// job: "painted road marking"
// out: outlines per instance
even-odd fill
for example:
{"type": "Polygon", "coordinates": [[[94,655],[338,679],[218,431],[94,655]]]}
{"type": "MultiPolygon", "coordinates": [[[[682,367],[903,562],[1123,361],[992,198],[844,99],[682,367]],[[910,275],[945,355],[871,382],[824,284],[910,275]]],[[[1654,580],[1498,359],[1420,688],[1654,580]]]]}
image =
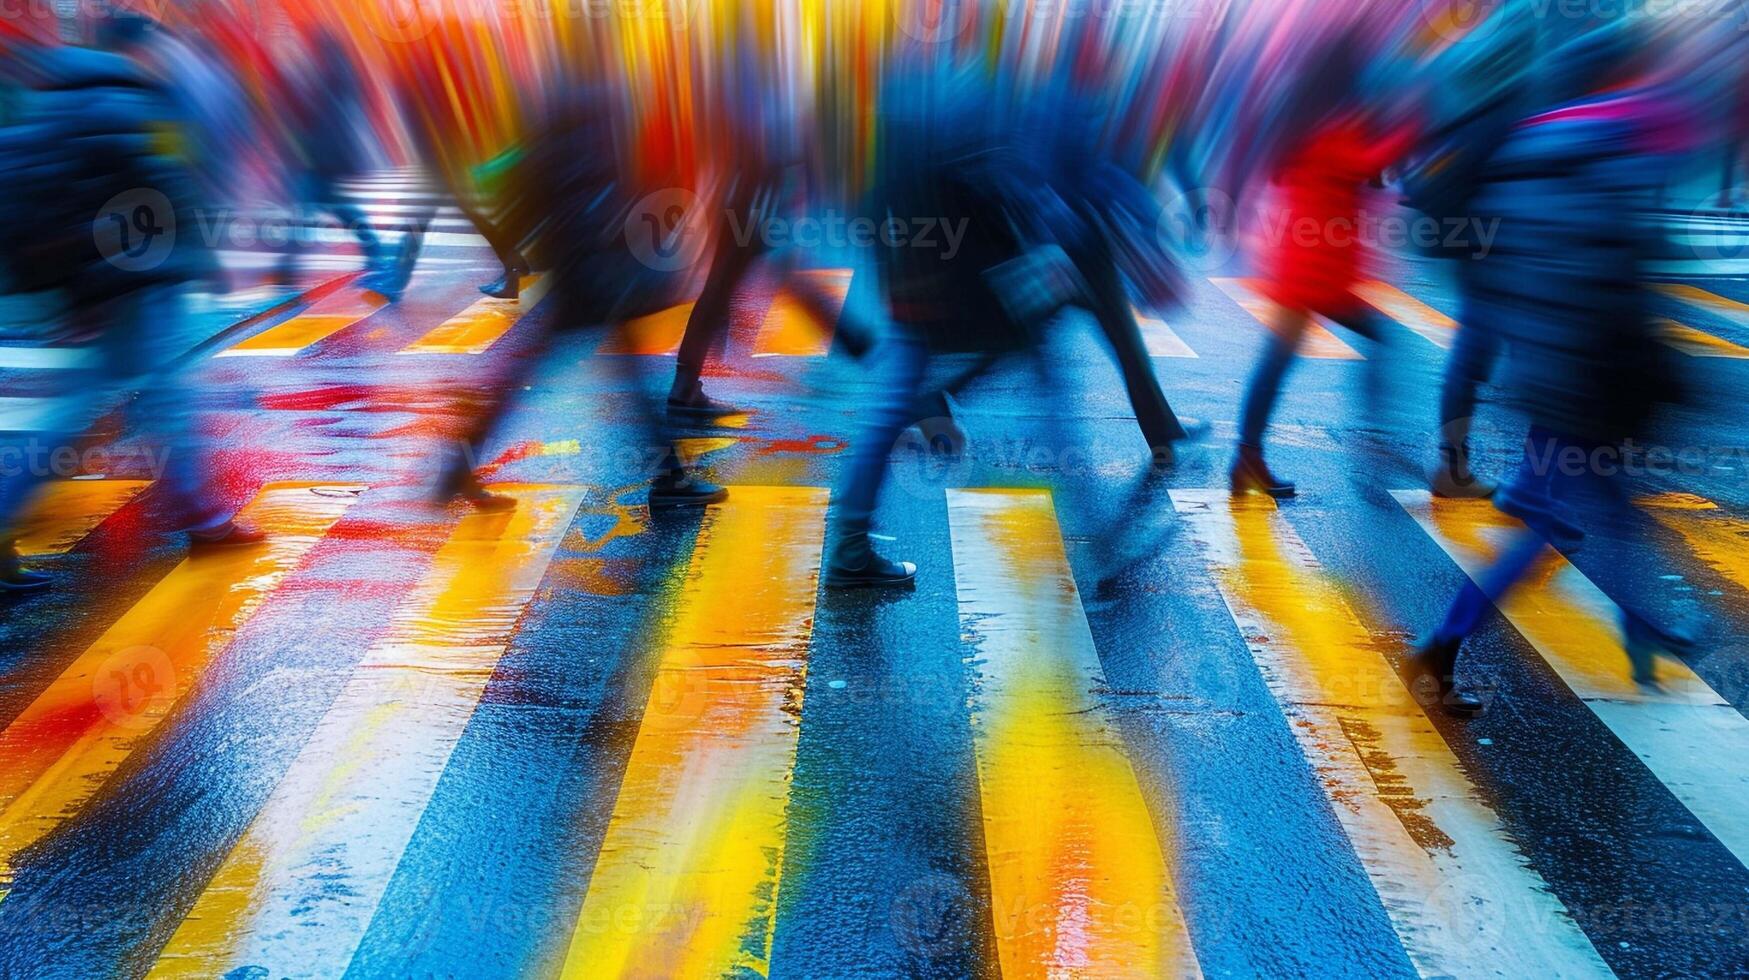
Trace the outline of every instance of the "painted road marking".
{"type": "Polygon", "coordinates": [[[801,270],[793,277],[804,281],[799,288],[815,292],[828,312],[828,320],[817,319],[809,307],[788,288],[780,289],[774,297],[758,332],[753,353],[754,357],[787,356],[823,357],[829,352],[838,319],[852,283],[853,269],[801,270]]]}
{"type": "Polygon", "coordinates": [[[1689,356],[1740,360],[1749,358],[1749,349],[1732,342],[1667,318],[1660,318],[1654,323],[1664,344],[1689,356]]]}
{"type": "Polygon", "coordinates": [[[14,856],[73,814],[161,721],[238,630],[356,499],[356,492],[317,495],[310,484],[270,484],[242,511],[241,520],[261,528],[270,537],[260,544],[215,548],[189,556],[105,632],[0,734],[0,875],[9,880],[14,856]]]}
{"type": "Polygon", "coordinates": [[[545,297],[550,285],[550,277],[528,276],[522,278],[522,287],[518,300],[484,297],[398,352],[403,355],[426,354],[447,354],[478,355],[484,353],[499,340],[545,297]]]}
{"type": "Polygon", "coordinates": [[[570,977],[768,975],[786,838],[785,814],[794,762],[829,491],[795,487],[732,487],[727,503],[709,507],[680,590],[676,615],[570,945],[563,975],[570,977]]]}
{"type": "Polygon", "coordinates": [[[49,432],[55,430],[68,407],[61,399],[48,398],[0,396],[0,432],[49,432]]]}
{"type": "Polygon", "coordinates": [[[1163,319],[1135,310],[1134,314],[1143,337],[1149,356],[1157,358],[1197,358],[1198,356],[1163,319]]]}
{"type": "Polygon", "coordinates": [[[1537,872],[1528,863],[1384,656],[1391,641],[1370,631],[1271,499],[1259,496],[1233,497],[1227,490],[1174,491],[1170,497],[1214,574],[1218,590],[1378,893],[1405,950],[1423,976],[1608,976],[1611,972],[1537,872]]]}
{"type": "MultiPolygon", "coordinates": [[[[1314,317],[1302,338],[1299,350],[1300,356],[1311,359],[1346,360],[1365,360],[1361,354],[1334,334],[1325,324],[1324,317],[1314,317]]],[[[1210,278],[1212,282],[1258,322],[1273,332],[1277,307],[1260,293],[1250,280],[1231,278],[1210,278]]]]}
{"type": "Polygon", "coordinates": [[[694,306],[690,301],[653,314],[623,322],[615,326],[598,349],[598,354],[657,356],[673,355],[677,353],[694,306]]]}
{"type": "MultiPolygon", "coordinates": [[[[1551,553],[1537,571],[1501,604],[1502,613],[1584,703],[1740,862],[1749,863],[1749,764],[1749,721],[1682,662],[1666,659],[1658,665],[1662,691],[1647,691],[1632,682],[1620,635],[1619,610],[1593,583],[1558,554],[1551,553]]],[[[1426,491],[1391,491],[1400,504],[1473,580],[1493,558],[1503,537],[1523,527],[1484,501],[1433,500],[1426,491]]]]}
{"type": "Polygon", "coordinates": [[[1381,313],[1443,349],[1448,349],[1453,345],[1459,324],[1455,320],[1390,284],[1382,281],[1372,280],[1359,283],[1353,290],[1359,297],[1381,313]]]}
{"type": "Polygon", "coordinates": [[[1641,498],[1638,504],[1662,524],[1679,534],[1693,553],[1715,571],[1742,589],[1749,591],[1749,522],[1725,512],[1714,503],[1701,497],[1682,493],[1665,493],[1641,498]]]}
{"type": "Polygon", "coordinates": [[[1657,284],[1654,288],[1665,295],[1731,319],[1739,323],[1749,325],[1749,304],[1727,298],[1688,284],[1657,284]]]}
{"type": "Polygon", "coordinates": [[[152,975],[220,976],[243,966],[265,967],[272,976],[338,976],[345,972],[480,697],[586,492],[580,487],[497,485],[493,491],[517,499],[514,511],[468,514],[437,554],[417,591],[402,604],[387,636],[372,646],[255,819],[162,952],[152,975]]]}
{"type": "Polygon", "coordinates": [[[18,552],[25,557],[38,557],[64,554],[148,486],[150,481],[126,480],[90,480],[74,479],[51,481],[44,484],[15,528],[18,552]]]}
{"type": "Polygon", "coordinates": [[[246,339],[215,355],[219,357],[287,357],[294,356],[325,339],[371,316],[388,304],[387,298],[357,285],[349,285],[321,300],[306,310],[269,329],[246,339]]]}
{"type": "Polygon", "coordinates": [[[0,346],[0,369],[35,370],[69,370],[94,368],[99,363],[99,357],[95,349],[83,347],[28,347],[0,346]]]}
{"type": "Polygon", "coordinates": [[[1170,864],[1120,737],[1090,692],[1102,684],[1100,663],[1065,553],[1050,494],[1041,490],[948,490],[947,499],[961,625],[976,647],[973,722],[995,930],[1002,976],[1010,978],[1058,976],[1193,976],[1201,974],[1172,885],[1170,864]]]}

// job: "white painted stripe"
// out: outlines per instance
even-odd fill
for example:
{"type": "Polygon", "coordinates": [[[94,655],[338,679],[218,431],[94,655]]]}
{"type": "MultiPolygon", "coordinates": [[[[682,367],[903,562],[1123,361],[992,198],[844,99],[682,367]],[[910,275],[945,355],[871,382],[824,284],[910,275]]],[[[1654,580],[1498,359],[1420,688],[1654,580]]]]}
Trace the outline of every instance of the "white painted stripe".
{"type": "Polygon", "coordinates": [[[1448,746],[1384,657],[1390,638],[1368,627],[1271,499],[1259,496],[1235,497],[1226,490],[1173,490],[1169,497],[1210,567],[1224,603],[1359,857],[1408,955],[1424,976],[1485,976],[1589,977],[1610,975],[1610,970],[1538,873],[1531,868],[1448,746]]]}
{"type": "MultiPolygon", "coordinates": [[[[1500,604],[1502,613],[1571,690],[1739,861],[1749,865],[1749,721],[1683,663],[1668,659],[1659,663],[1661,691],[1647,691],[1632,682],[1620,634],[1620,610],[1586,577],[1563,558],[1551,552],[1546,571],[1523,584],[1500,604]]],[[[1434,501],[1428,492],[1398,490],[1391,495],[1473,580],[1487,567],[1501,540],[1523,526],[1483,501],[1434,501]]]]}
{"type": "Polygon", "coordinates": [[[994,930],[1002,975],[1009,977],[1081,976],[1194,977],[1201,971],[1173,888],[1171,855],[1161,840],[1120,734],[1092,692],[1103,685],[1103,670],[1066,555],[1050,493],[1042,490],[949,489],[947,501],[960,622],[977,655],[966,660],[976,677],[970,697],[994,930]]]}
{"type": "Polygon", "coordinates": [[[1159,358],[1197,358],[1198,356],[1163,319],[1145,314],[1138,310],[1135,313],[1149,356],[1159,358]]]}
{"type": "Polygon", "coordinates": [[[97,352],[90,348],[66,347],[45,347],[41,348],[0,346],[0,369],[47,370],[60,370],[83,369],[94,367],[98,362],[97,352]]]}
{"type": "Polygon", "coordinates": [[[0,432],[43,432],[56,430],[63,415],[63,406],[60,399],[44,398],[0,397],[0,432]]]}
{"type": "Polygon", "coordinates": [[[494,491],[517,499],[515,512],[470,514],[464,517],[412,595],[401,605],[391,632],[371,648],[159,958],[152,975],[219,975],[247,965],[265,965],[275,977],[336,977],[345,973],[519,619],[586,492],[581,487],[499,486],[494,491]]]}

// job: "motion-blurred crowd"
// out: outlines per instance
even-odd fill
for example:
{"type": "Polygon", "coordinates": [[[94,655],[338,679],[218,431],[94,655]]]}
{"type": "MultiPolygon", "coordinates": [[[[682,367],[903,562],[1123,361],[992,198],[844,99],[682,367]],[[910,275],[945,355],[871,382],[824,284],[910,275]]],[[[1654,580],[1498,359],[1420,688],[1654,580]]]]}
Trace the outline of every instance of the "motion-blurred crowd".
{"type": "MultiPolygon", "coordinates": [[[[699,506],[727,495],[683,464],[673,433],[731,412],[699,384],[738,285],[759,265],[807,303],[830,304],[771,226],[804,216],[837,215],[880,286],[847,306],[836,337],[881,383],[836,493],[829,586],[903,586],[917,570],[872,548],[871,521],[891,446],[920,419],[949,419],[944,393],[924,383],[932,354],[974,354],[973,365],[1036,345],[1069,306],[1090,312],[1115,362],[1157,466],[1208,426],[1174,415],[1147,354],[1134,311],[1165,312],[1185,298],[1186,269],[1243,240],[1252,283],[1271,308],[1271,333],[1245,391],[1231,476],[1234,493],[1292,497],[1296,488],[1265,461],[1267,425],[1303,337],[1321,317],[1376,340],[1378,315],[1358,294],[1379,241],[1364,229],[1381,202],[1415,229],[1406,246],[1451,259],[1463,307],[1438,406],[1430,485],[1442,497],[1490,496],[1527,529],[1424,643],[1409,679],[1455,714],[1481,709],[1452,676],[1462,638],[1547,546],[1637,547],[1619,517],[1623,492],[1608,475],[1551,470],[1548,459],[1632,438],[1676,391],[1649,310],[1646,261],[1657,251],[1669,172],[1712,160],[1728,203],[1745,120],[1741,40],[1749,13],[1735,0],[1640,5],[1509,0],[1092,0],[777,0],[532,4],[500,0],[173,0],[146,6],[17,4],[0,13],[0,273],[6,291],[54,296],[55,329],[103,351],[102,383],[10,427],[68,437],[86,425],[97,388],[150,393],[142,417],[172,447],[167,482],[197,548],[259,541],[206,493],[202,425],[177,405],[184,367],[152,341],[199,283],[222,291],[235,276],[199,234],[170,234],[222,209],[276,203],[307,224],[330,217],[357,239],[363,284],[393,303],[408,286],[431,215],[409,207],[396,228],[376,228],[340,186],[378,168],[419,168],[485,236],[504,268],[482,291],[513,299],[532,273],[547,276],[558,329],[618,322],[695,298],[669,397],[642,417],[659,459],[649,476],[651,508],[699,506]],[[1468,422],[1494,363],[1531,420],[1523,465],[1497,488],[1471,471],[1468,422]],[[952,237],[952,248],[920,247],[922,222],[952,237]]],[[[471,472],[472,448],[491,436],[494,408],[438,463],[440,496],[505,507],[471,472]]],[[[4,536],[41,474],[0,475],[0,588],[44,588],[4,536]]],[[[1653,684],[1653,658],[1687,642],[1620,595],[1634,676],[1653,684]]],[[[294,234],[276,274],[295,277],[303,236],[294,234]]]]}

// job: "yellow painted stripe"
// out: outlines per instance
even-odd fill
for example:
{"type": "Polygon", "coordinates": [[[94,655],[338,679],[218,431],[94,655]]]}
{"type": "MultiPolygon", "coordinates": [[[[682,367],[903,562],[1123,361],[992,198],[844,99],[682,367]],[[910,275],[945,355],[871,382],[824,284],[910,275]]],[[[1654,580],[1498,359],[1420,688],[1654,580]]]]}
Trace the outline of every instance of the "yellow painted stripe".
{"type": "Polygon", "coordinates": [[[1671,319],[1659,319],[1656,325],[1661,339],[1667,346],[1693,357],[1733,359],[1749,359],[1749,348],[1739,345],[1671,319]]]}
{"type": "Polygon", "coordinates": [[[1659,284],[1656,288],[1666,295],[1704,309],[1730,318],[1749,325],[1749,304],[1727,298],[1688,284],[1659,284]]]}
{"type": "Polygon", "coordinates": [[[653,688],[570,944],[563,974],[568,977],[711,977],[767,973],[785,850],[785,815],[795,754],[828,496],[823,489],[788,487],[732,487],[727,503],[709,508],[680,590],[675,621],[664,644],[653,688]]]}
{"type": "MultiPolygon", "coordinates": [[[[1580,572],[1560,556],[1552,553],[1533,575],[1503,602],[1500,610],[1578,698],[1630,749],[1691,813],[1741,861],[1749,864],[1749,767],[1735,761],[1749,758],[1749,721],[1682,662],[1665,660],[1658,665],[1662,691],[1645,691],[1631,681],[1619,629],[1619,610],[1580,572]]],[[[1484,501],[1434,500],[1426,491],[1392,491],[1394,497],[1473,580],[1494,557],[1501,539],[1522,526],[1484,501]]]]}
{"type": "Polygon", "coordinates": [[[272,976],[338,976],[345,972],[490,677],[586,492],[578,487],[498,485],[492,491],[518,501],[514,511],[468,514],[439,551],[418,588],[401,606],[388,633],[367,653],[272,794],[160,955],[152,976],[219,976],[243,966],[265,967],[272,976]]]}
{"type": "Polygon", "coordinates": [[[0,733],[0,865],[6,878],[15,855],[75,813],[168,713],[240,627],[350,506],[355,493],[317,494],[309,484],[268,485],[243,511],[240,518],[268,532],[268,540],[259,544],[209,549],[189,556],[130,609],[0,733]]]}
{"type": "Polygon", "coordinates": [[[977,649],[972,714],[994,921],[1002,977],[1010,978],[1073,976],[1196,976],[1201,974],[1173,891],[1170,856],[1159,838],[1121,738],[1090,692],[1102,684],[1099,660],[1062,543],[1050,494],[1041,490],[949,490],[947,499],[961,624],[977,649]]]}
{"type": "MultiPolygon", "coordinates": [[[[1363,356],[1329,330],[1322,317],[1317,317],[1307,328],[1300,345],[1300,356],[1312,359],[1345,360],[1364,360],[1363,356]]],[[[1212,278],[1212,282],[1258,322],[1267,328],[1274,330],[1277,307],[1256,290],[1251,281],[1235,278],[1212,278]]]]}
{"type": "Polygon", "coordinates": [[[1233,497],[1228,491],[1172,491],[1170,498],[1215,576],[1218,591],[1329,799],[1411,960],[1423,976],[1608,976],[1611,972],[1540,876],[1528,864],[1449,748],[1384,657],[1393,640],[1369,628],[1270,499],[1261,496],[1233,497]]]}
{"type": "Polygon", "coordinates": [[[479,355],[484,353],[514,327],[526,313],[535,308],[549,291],[550,278],[541,276],[523,276],[519,298],[515,300],[485,297],[475,302],[465,310],[436,327],[397,353],[402,355],[441,354],[479,355]]]}
{"type": "Polygon", "coordinates": [[[1149,356],[1159,358],[1197,358],[1198,356],[1163,319],[1148,315],[1138,310],[1135,313],[1149,356]]]}
{"type": "Polygon", "coordinates": [[[1354,292],[1363,300],[1383,314],[1438,346],[1448,349],[1453,345],[1458,324],[1455,320],[1390,284],[1382,281],[1373,280],[1360,282],[1354,292]]]}
{"type": "Polygon", "coordinates": [[[1749,591],[1749,521],[1727,513],[1706,498],[1680,493],[1667,493],[1641,498],[1640,504],[1661,523],[1679,534],[1694,554],[1718,573],[1740,588],[1749,591]]]}
{"type": "Polygon", "coordinates": [[[624,322],[613,328],[598,350],[602,355],[634,355],[653,356],[672,355],[677,352],[693,309],[694,303],[684,303],[657,313],[624,322]]]}
{"type": "Polygon", "coordinates": [[[19,552],[27,558],[64,554],[148,486],[149,480],[54,480],[46,484],[14,528],[19,552]]]}
{"type": "Polygon", "coordinates": [[[807,288],[818,290],[822,296],[835,302],[829,322],[822,322],[788,289],[779,290],[765,316],[755,342],[753,356],[824,356],[829,352],[839,314],[850,289],[853,273],[851,269],[802,270],[796,276],[808,280],[807,288]]]}
{"type": "Polygon", "coordinates": [[[296,355],[317,343],[369,317],[388,304],[379,294],[352,284],[315,303],[308,311],[296,315],[278,325],[244,340],[216,355],[220,357],[256,356],[267,357],[287,357],[296,355]]]}

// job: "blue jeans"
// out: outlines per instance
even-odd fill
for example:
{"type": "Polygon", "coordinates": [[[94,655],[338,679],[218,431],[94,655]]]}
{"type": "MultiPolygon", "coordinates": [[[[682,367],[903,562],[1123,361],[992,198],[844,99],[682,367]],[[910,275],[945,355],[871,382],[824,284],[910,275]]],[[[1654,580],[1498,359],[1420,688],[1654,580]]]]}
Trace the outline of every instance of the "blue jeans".
{"type": "Polygon", "coordinates": [[[1598,451],[1612,448],[1598,443],[1562,436],[1534,426],[1526,440],[1524,457],[1513,480],[1501,490],[1495,501],[1501,510],[1520,518],[1526,526],[1513,534],[1490,566],[1466,585],[1453,604],[1435,637],[1443,641],[1460,640],[1473,632],[1490,606],[1497,605],[1521,582],[1549,547],[1571,554],[1580,547],[1571,530],[1583,531],[1582,548],[1593,557],[1596,567],[1613,569],[1612,582],[1604,586],[1606,594],[1623,610],[1628,623],[1648,626],[1653,622],[1647,604],[1662,570],[1644,543],[1643,518],[1633,506],[1619,473],[1591,465],[1598,451]],[[1562,466],[1561,456],[1577,449],[1585,458],[1584,465],[1562,466]]]}
{"type": "Polygon", "coordinates": [[[890,456],[899,436],[918,420],[916,416],[928,361],[928,351],[923,338],[914,328],[897,325],[872,353],[870,369],[881,374],[880,395],[861,412],[865,423],[850,446],[850,459],[834,498],[836,528],[833,561],[848,567],[861,567],[872,553],[868,537],[879,492],[885,478],[890,456]]]}

